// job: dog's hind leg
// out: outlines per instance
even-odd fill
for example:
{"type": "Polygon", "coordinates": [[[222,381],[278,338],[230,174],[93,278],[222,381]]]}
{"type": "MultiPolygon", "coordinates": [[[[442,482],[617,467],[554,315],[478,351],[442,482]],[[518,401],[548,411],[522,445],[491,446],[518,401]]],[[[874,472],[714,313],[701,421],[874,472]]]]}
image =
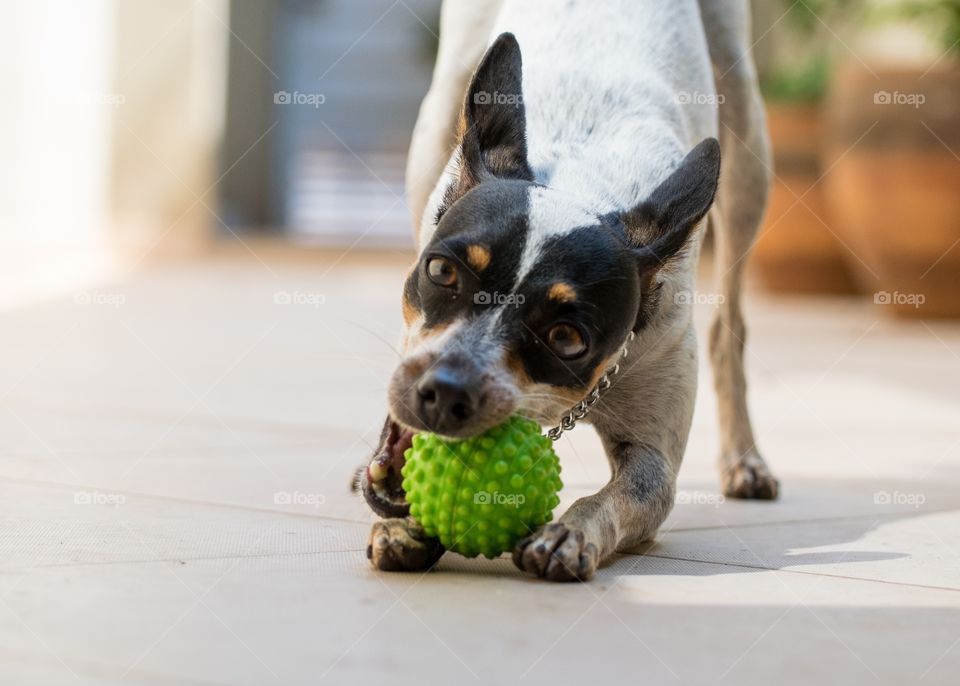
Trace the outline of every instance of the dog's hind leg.
{"type": "Polygon", "coordinates": [[[456,140],[457,119],[461,110],[468,83],[487,47],[502,0],[445,0],[441,8],[439,48],[430,87],[422,103],[412,135],[406,170],[406,192],[415,238],[418,238],[422,218],[430,196],[451,156],[456,140]]]}
{"type": "Polygon", "coordinates": [[[722,165],[716,203],[710,214],[715,240],[715,267],[722,300],[710,331],[710,353],[718,401],[721,438],[720,473],[723,492],[730,497],[770,499],[777,498],[779,485],[757,449],[748,409],[743,357],[746,333],[741,306],[741,292],[745,262],[763,218],[772,168],[763,106],[750,50],[749,7],[747,1],[699,0],[717,85],[722,165]]]}

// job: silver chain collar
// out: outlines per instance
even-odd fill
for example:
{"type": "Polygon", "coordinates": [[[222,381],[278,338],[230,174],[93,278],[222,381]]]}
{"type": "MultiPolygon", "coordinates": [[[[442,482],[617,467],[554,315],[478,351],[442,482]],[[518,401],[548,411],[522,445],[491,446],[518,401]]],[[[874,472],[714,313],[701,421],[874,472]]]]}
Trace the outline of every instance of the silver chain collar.
{"type": "Polygon", "coordinates": [[[635,338],[635,332],[630,331],[624,344],[621,349],[617,362],[604,374],[586,397],[571,408],[569,412],[563,417],[558,425],[548,430],[545,435],[555,442],[561,437],[564,432],[573,429],[578,421],[582,420],[599,400],[602,393],[611,386],[611,378],[619,373],[621,364],[628,354],[630,344],[635,338]]]}

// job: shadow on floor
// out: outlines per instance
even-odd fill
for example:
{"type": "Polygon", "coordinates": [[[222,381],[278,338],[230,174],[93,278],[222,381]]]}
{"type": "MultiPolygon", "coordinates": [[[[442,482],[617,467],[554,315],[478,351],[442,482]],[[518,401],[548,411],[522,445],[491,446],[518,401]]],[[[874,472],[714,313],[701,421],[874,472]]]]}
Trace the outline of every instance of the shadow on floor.
{"type": "MultiPolygon", "coordinates": [[[[617,554],[603,565],[597,578],[665,573],[656,560],[664,559],[691,562],[673,569],[670,573],[695,576],[750,573],[788,568],[894,561],[912,557],[908,549],[882,548],[867,550],[848,547],[879,527],[930,515],[960,510],[960,496],[931,487],[931,482],[918,481],[879,484],[868,480],[852,480],[848,483],[830,480],[831,495],[818,518],[803,508],[805,502],[815,503],[825,489],[815,480],[795,480],[783,500],[777,502],[729,501],[716,509],[710,508],[697,516],[685,515],[684,520],[699,519],[699,524],[661,532],[656,540],[617,554]],[[896,493],[926,495],[928,500],[919,506],[880,502],[874,503],[873,498],[896,493]],[[735,509],[738,516],[722,522],[723,508],[735,509]],[[836,545],[836,550],[811,550],[836,545]]],[[[447,552],[436,570],[469,574],[519,576],[508,555],[492,561],[481,558],[470,560],[447,552]]]]}

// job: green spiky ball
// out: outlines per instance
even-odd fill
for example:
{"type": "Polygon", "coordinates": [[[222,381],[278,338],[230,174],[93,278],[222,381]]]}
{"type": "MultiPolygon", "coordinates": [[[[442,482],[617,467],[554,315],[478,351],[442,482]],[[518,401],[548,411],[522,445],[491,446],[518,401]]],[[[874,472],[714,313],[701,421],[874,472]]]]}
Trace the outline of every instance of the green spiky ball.
{"type": "Polygon", "coordinates": [[[550,442],[535,422],[516,416],[478,436],[464,440],[445,439],[430,433],[421,433],[414,436],[411,448],[406,451],[402,485],[413,516],[430,536],[439,538],[444,547],[467,557],[484,556],[493,558],[510,549],[522,538],[552,519],[552,511],[560,501],[556,493],[562,488],[559,462],[550,442]]]}

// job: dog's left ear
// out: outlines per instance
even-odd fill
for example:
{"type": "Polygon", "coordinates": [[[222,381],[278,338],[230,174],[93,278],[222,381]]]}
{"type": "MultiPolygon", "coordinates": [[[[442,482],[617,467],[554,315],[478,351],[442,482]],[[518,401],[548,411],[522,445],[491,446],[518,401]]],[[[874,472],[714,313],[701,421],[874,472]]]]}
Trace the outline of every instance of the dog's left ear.
{"type": "Polygon", "coordinates": [[[710,209],[716,192],[720,168],[720,147],[716,138],[707,138],[692,149],[668,178],[661,183],[645,201],[619,216],[631,241],[645,287],[651,282],[656,272],[683,249],[695,228],[710,209]]]}
{"type": "Polygon", "coordinates": [[[490,178],[533,180],[533,175],[527,161],[525,114],[522,91],[522,66],[520,49],[514,34],[502,33],[487,50],[473,76],[465,98],[460,120],[461,156],[460,178],[448,191],[444,204],[448,207],[473,187],[490,178]]]}

